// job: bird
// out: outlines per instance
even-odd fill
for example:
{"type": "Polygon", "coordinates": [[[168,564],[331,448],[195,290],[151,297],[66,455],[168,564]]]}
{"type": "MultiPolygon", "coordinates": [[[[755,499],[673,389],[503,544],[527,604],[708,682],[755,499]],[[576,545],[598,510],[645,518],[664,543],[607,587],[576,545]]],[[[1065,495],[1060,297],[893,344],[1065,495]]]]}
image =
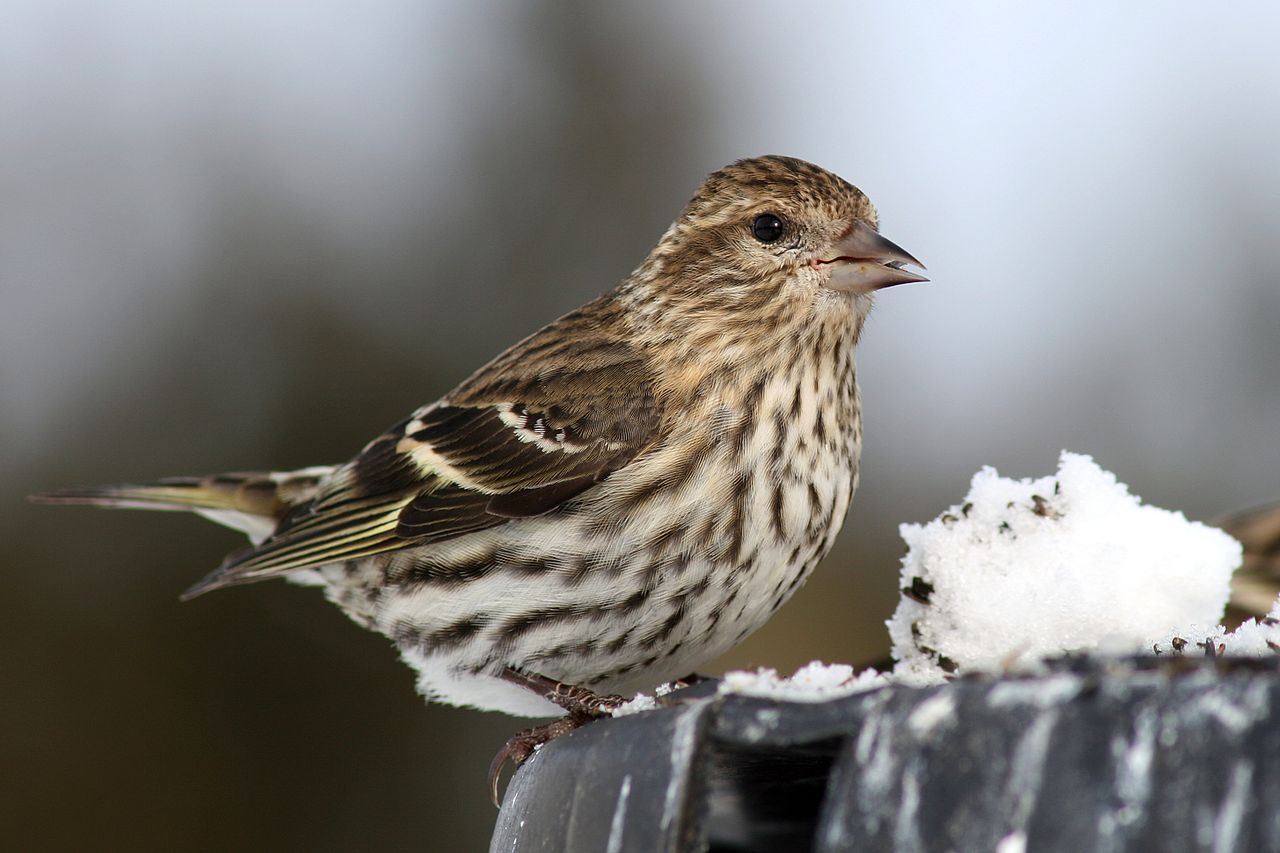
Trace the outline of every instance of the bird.
{"type": "Polygon", "coordinates": [[[251,541],[183,595],[186,600],[213,590],[279,577],[316,586],[354,621],[389,638],[417,673],[417,687],[427,700],[556,720],[513,736],[490,767],[491,784],[507,760],[518,764],[545,741],[615,709],[626,696],[687,674],[741,642],[788,600],[833,546],[858,482],[863,427],[854,351],[878,289],[927,279],[905,267],[924,265],[879,233],[878,212],[864,193],[832,172],[797,158],[771,155],[740,160],[711,173],[643,261],[612,290],[556,320],[495,357],[439,400],[423,406],[380,434],[346,464],[160,480],[146,484],[65,489],[32,496],[37,502],[190,511],[247,533],[251,541]]]}

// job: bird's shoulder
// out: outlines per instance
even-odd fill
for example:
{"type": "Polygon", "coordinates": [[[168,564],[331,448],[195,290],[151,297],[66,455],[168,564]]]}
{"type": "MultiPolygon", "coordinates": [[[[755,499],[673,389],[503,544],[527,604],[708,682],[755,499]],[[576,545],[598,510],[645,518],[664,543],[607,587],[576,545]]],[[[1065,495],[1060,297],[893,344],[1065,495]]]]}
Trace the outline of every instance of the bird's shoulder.
{"type": "Polygon", "coordinates": [[[651,363],[601,311],[579,309],[508,349],[438,401],[418,410],[400,429],[368,447],[355,462],[358,479],[384,471],[388,457],[412,459],[422,474],[492,497],[494,506],[510,509],[532,491],[555,485],[554,494],[569,488],[568,482],[600,481],[658,438],[663,423],[651,363]]]}

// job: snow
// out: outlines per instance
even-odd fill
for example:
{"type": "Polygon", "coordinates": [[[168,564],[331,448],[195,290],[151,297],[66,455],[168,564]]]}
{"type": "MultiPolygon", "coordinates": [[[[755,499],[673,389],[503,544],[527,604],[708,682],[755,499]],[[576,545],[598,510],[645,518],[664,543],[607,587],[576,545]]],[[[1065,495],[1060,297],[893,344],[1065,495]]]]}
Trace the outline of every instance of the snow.
{"type": "Polygon", "coordinates": [[[726,673],[718,688],[719,695],[733,694],[768,698],[796,702],[821,702],[878,688],[889,683],[884,675],[874,670],[868,669],[855,674],[853,667],[846,664],[826,664],[819,661],[813,661],[799,669],[789,677],[780,677],[775,669],[761,668],[755,671],[734,671],[726,673]]]}
{"type": "Polygon", "coordinates": [[[633,698],[613,709],[610,715],[617,717],[630,715],[656,709],[658,705],[654,696],[643,693],[637,693],[633,698]]]}
{"type": "Polygon", "coordinates": [[[611,716],[618,717],[654,710],[658,707],[658,700],[678,689],[676,684],[670,683],[665,683],[657,686],[652,695],[644,693],[638,693],[632,698],[612,710],[611,716]]]}
{"type": "Polygon", "coordinates": [[[1280,601],[1277,601],[1268,615],[1260,620],[1251,618],[1240,624],[1235,631],[1227,632],[1224,626],[1217,625],[1201,628],[1194,626],[1186,632],[1167,634],[1152,644],[1156,653],[1208,653],[1207,645],[1212,645],[1212,654],[1245,657],[1263,657],[1280,653],[1280,601]]]}
{"type": "Polygon", "coordinates": [[[940,683],[952,672],[1020,669],[1043,657],[1074,652],[1149,653],[1176,636],[1189,639],[1220,638],[1229,653],[1262,654],[1275,626],[1246,624],[1229,639],[1217,625],[1228,598],[1230,576],[1241,560],[1240,543],[1221,531],[1186,519],[1182,514],[1144,505],[1113,475],[1085,456],[1063,451],[1056,475],[1022,480],[1003,478],[989,466],[974,476],[966,499],[927,524],[905,524],[899,529],[908,547],[901,573],[903,594],[889,625],[895,661],[893,681],[908,684],[940,683]]]}
{"type": "MultiPolygon", "coordinates": [[[[802,667],[789,677],[780,677],[775,669],[761,668],[754,671],[729,671],[717,686],[718,695],[734,694],[797,702],[820,702],[874,689],[890,683],[885,675],[871,669],[855,674],[853,667],[846,664],[830,664],[814,661],[802,667]]],[[[658,705],[657,700],[676,689],[668,683],[657,687],[653,695],[640,693],[612,711],[612,716],[624,716],[655,709],[658,705]]]]}

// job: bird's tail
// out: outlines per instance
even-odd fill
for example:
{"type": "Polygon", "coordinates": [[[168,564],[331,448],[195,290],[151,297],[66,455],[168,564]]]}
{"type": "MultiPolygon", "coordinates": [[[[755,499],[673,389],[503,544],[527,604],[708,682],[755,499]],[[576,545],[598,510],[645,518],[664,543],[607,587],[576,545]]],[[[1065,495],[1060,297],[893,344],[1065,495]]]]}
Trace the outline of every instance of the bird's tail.
{"type": "Polygon", "coordinates": [[[289,510],[314,498],[322,479],[334,469],[328,466],[318,466],[290,472],[254,472],[222,474],[203,477],[168,478],[147,484],[80,487],[39,493],[29,496],[33,502],[47,504],[91,505],[100,507],[194,512],[221,524],[243,531],[256,543],[271,533],[289,510]]]}

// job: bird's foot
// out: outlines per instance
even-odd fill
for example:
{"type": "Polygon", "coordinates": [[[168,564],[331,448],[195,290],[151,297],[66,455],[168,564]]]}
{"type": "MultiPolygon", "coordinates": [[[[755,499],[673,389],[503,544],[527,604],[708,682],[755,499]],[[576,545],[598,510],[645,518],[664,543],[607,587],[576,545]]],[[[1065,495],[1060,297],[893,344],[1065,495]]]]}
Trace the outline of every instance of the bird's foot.
{"type": "Polygon", "coordinates": [[[600,717],[607,716],[627,701],[624,697],[613,694],[598,694],[586,688],[568,684],[536,674],[527,674],[507,667],[500,676],[504,680],[523,687],[547,699],[566,711],[568,715],[549,723],[519,732],[511,737],[491,762],[488,779],[494,806],[500,806],[498,791],[502,770],[509,761],[517,768],[535,751],[546,743],[600,717]]]}
{"type": "Polygon", "coordinates": [[[500,809],[499,787],[502,771],[509,761],[516,769],[542,745],[591,721],[595,717],[571,715],[546,724],[521,731],[512,736],[494,757],[489,768],[488,779],[493,804],[500,809]]]}

